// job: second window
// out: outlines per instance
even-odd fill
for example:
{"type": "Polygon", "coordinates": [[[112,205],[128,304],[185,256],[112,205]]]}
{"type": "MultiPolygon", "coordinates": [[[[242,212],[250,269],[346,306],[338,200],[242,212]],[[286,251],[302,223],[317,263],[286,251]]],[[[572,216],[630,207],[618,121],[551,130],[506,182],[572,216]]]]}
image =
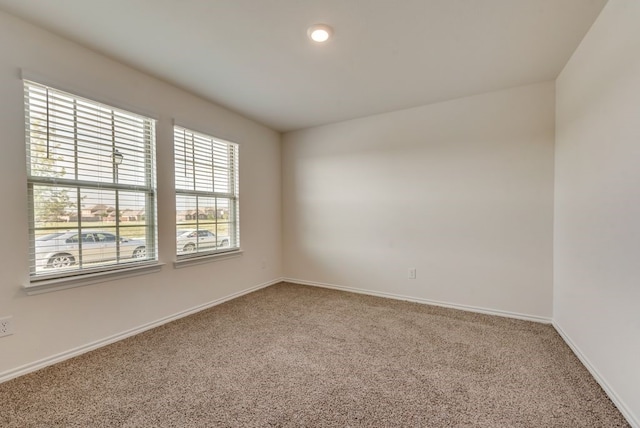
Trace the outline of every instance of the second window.
{"type": "Polygon", "coordinates": [[[238,187],[238,145],[233,143],[176,126],[174,130],[175,179],[176,199],[176,252],[179,259],[206,253],[216,253],[238,250],[240,245],[239,232],[238,187]]]}

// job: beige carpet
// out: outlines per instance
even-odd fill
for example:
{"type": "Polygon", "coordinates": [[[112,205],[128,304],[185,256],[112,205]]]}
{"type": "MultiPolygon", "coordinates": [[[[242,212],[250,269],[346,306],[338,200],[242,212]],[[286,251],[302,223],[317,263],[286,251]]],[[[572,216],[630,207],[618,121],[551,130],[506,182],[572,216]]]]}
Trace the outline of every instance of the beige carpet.
{"type": "Polygon", "coordinates": [[[43,370],[0,385],[0,427],[355,427],[617,427],[628,426],[618,411],[551,326],[367,296],[282,283],[43,370]]]}

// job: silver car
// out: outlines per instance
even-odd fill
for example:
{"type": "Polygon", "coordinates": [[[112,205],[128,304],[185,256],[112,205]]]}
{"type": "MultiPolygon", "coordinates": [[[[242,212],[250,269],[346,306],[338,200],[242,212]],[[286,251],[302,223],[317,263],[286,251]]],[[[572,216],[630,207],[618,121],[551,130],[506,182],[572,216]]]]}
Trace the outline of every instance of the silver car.
{"type": "Polygon", "coordinates": [[[53,233],[36,238],[35,245],[36,270],[51,269],[59,269],[71,267],[81,262],[84,264],[105,262],[120,259],[147,259],[145,240],[137,239],[120,238],[119,243],[115,234],[107,231],[95,230],[83,230],[82,232],[72,231],[53,233]],[[118,258],[118,246],[120,255],[118,258]]]}
{"type": "Polygon", "coordinates": [[[178,254],[189,253],[195,252],[197,250],[212,249],[229,246],[229,236],[217,236],[211,231],[203,229],[198,230],[194,229],[177,229],[177,250],[178,254]]]}

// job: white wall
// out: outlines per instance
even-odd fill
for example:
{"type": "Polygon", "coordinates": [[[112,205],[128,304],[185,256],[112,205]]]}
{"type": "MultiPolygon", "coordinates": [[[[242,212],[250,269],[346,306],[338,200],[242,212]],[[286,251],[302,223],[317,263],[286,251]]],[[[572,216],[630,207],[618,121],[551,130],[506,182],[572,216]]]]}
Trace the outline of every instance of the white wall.
{"type": "Polygon", "coordinates": [[[0,181],[3,227],[0,242],[0,316],[14,315],[15,335],[0,339],[0,375],[15,372],[16,368],[122,332],[281,277],[280,134],[231,112],[0,12],[0,181]],[[159,117],[157,138],[160,260],[168,264],[158,273],[28,297],[20,287],[28,281],[27,214],[23,86],[18,74],[22,67],[81,94],[159,117]],[[240,143],[241,232],[244,255],[238,258],[179,269],[173,269],[175,243],[172,141],[172,117],[194,129],[240,143]]]}
{"type": "Polygon", "coordinates": [[[554,118],[554,87],[552,82],[511,89],[289,133],[283,139],[283,207],[285,276],[289,278],[430,300],[547,318],[552,316],[552,245],[554,118]],[[408,267],[417,267],[417,280],[406,279],[408,267]]]}
{"type": "Polygon", "coordinates": [[[554,270],[554,321],[617,399],[627,416],[640,427],[640,2],[636,0],[617,0],[609,2],[557,80],[557,120],[554,270]]]}

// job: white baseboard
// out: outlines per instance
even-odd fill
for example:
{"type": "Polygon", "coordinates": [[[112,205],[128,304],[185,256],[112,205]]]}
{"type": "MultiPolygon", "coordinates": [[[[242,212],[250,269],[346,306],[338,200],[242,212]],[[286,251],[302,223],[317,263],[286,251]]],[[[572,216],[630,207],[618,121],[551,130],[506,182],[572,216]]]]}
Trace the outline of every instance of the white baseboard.
{"type": "Polygon", "coordinates": [[[554,328],[571,349],[577,357],[587,369],[609,397],[614,404],[630,424],[632,428],[640,428],[640,418],[637,418],[620,397],[615,392],[610,386],[605,379],[580,349],[571,339],[568,335],[554,319],[552,324],[554,328]]]}
{"type": "Polygon", "coordinates": [[[640,419],[635,416],[624,402],[614,391],[589,360],[555,321],[551,318],[542,317],[466,305],[457,304],[390,293],[374,291],[365,289],[291,278],[282,278],[282,281],[291,283],[318,287],[388,298],[432,305],[480,313],[543,323],[552,325],[561,337],[591,374],[621,413],[633,428],[640,428],[640,419]]]}
{"type": "Polygon", "coordinates": [[[636,417],[577,346],[557,323],[550,318],[505,311],[438,301],[390,293],[304,280],[291,278],[278,278],[177,313],[123,332],[22,366],[0,373],[0,383],[10,380],[69,359],[173,321],[193,314],[258,290],[284,281],[297,284],[332,289],[349,292],[407,301],[480,313],[543,323],[552,324],[559,334],[617,407],[633,428],[640,428],[640,419],[636,417]]]}
{"type": "Polygon", "coordinates": [[[391,293],[338,285],[317,282],[291,278],[282,278],[282,281],[298,284],[326,288],[355,293],[406,301],[456,309],[465,311],[518,319],[548,324],[553,323],[551,318],[499,310],[459,304],[439,301],[409,296],[391,293]]]}
{"type": "Polygon", "coordinates": [[[271,281],[260,284],[212,301],[191,308],[123,332],[69,350],[4,372],[0,373],[0,383],[5,382],[12,379],[58,363],[127,338],[170,322],[193,314],[266,287],[282,282],[282,279],[278,278],[271,281]]]}

